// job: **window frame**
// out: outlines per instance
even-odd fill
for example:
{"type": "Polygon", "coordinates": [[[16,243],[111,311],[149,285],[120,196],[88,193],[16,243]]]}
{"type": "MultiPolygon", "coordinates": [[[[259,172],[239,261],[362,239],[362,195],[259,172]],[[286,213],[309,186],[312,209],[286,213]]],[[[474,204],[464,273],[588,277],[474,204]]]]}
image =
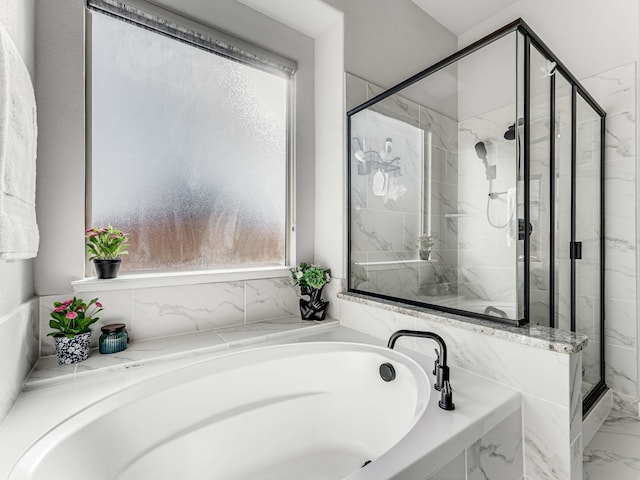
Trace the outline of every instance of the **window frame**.
{"type": "MultiPolygon", "coordinates": [[[[210,55],[219,55],[228,60],[237,62],[287,79],[286,140],[285,183],[286,187],[285,198],[284,265],[229,267],[195,270],[184,270],[168,272],[126,273],[109,281],[107,285],[93,276],[93,269],[85,249],[84,254],[84,279],[70,282],[75,292],[84,292],[186,285],[274,278],[279,278],[289,275],[291,266],[296,260],[296,229],[295,225],[296,211],[296,147],[295,143],[296,81],[296,62],[284,58],[276,54],[272,54],[276,61],[282,58],[287,65],[293,65],[294,70],[289,76],[267,65],[263,69],[256,62],[246,62],[204,48],[210,55]]],[[[92,77],[92,23],[93,15],[106,14],[90,8],[85,4],[85,125],[85,193],[84,220],[85,228],[91,228],[92,212],[92,77]]],[[[212,36],[223,35],[227,39],[236,39],[192,19],[169,11],[155,5],[149,5],[156,12],[164,12],[174,22],[182,20],[191,27],[195,26],[199,32],[210,32],[212,36]]],[[[259,46],[237,38],[238,44],[244,49],[253,48],[261,54],[269,51],[259,46]]],[[[188,44],[193,48],[204,49],[199,45],[165,34],[168,38],[188,44]]],[[[116,17],[117,20],[132,24],[137,28],[147,28],[124,19],[116,17]]],[[[144,0],[131,0],[137,4],[147,4],[144,0]]],[[[149,29],[162,35],[161,31],[149,29]]]]}

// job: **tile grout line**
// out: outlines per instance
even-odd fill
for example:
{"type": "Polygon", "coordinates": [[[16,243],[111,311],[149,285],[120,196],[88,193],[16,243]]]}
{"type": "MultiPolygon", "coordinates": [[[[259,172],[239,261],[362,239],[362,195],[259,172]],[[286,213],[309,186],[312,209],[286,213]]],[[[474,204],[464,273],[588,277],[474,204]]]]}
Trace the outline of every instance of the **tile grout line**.
{"type": "Polygon", "coordinates": [[[247,323],[247,280],[243,281],[243,322],[246,326],[247,323]]]}
{"type": "Polygon", "coordinates": [[[525,418],[525,414],[524,397],[525,396],[521,395],[520,403],[520,407],[521,415],[520,413],[521,427],[521,433],[522,451],[523,473],[523,478],[526,478],[526,469],[527,465],[526,460],[526,441],[525,418]]]}

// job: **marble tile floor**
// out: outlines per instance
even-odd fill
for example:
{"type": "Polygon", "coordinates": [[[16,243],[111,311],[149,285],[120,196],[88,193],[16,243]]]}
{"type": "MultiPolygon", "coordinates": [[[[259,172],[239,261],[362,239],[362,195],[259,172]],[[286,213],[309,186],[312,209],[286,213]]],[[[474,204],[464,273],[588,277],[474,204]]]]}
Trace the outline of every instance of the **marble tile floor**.
{"type": "Polygon", "coordinates": [[[584,449],[583,458],[583,464],[584,480],[640,480],[640,419],[629,416],[621,412],[613,410],[591,441],[584,449]]]}

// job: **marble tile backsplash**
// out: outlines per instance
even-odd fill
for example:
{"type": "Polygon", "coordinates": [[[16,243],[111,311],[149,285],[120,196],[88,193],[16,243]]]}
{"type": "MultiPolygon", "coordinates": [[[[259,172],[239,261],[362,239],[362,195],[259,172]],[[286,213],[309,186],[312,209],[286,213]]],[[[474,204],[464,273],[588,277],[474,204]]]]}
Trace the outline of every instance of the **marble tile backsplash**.
{"type": "MultiPolygon", "coordinates": [[[[92,346],[97,346],[101,326],[110,323],[125,323],[133,341],[208,330],[265,320],[287,317],[299,313],[299,288],[290,285],[287,277],[282,278],[155,288],[84,293],[82,297],[86,300],[97,296],[104,306],[100,319],[93,329],[92,346]]],[[[39,347],[41,356],[55,355],[53,338],[46,336],[50,331],[48,324],[54,301],[61,301],[71,298],[72,294],[40,297],[39,347]]],[[[335,279],[335,283],[339,286],[340,282],[335,279]]]]}
{"type": "Polygon", "coordinates": [[[220,283],[136,290],[132,292],[131,317],[133,321],[131,329],[132,338],[138,340],[189,332],[210,330],[214,328],[243,322],[245,314],[245,287],[243,282],[220,283]]]}

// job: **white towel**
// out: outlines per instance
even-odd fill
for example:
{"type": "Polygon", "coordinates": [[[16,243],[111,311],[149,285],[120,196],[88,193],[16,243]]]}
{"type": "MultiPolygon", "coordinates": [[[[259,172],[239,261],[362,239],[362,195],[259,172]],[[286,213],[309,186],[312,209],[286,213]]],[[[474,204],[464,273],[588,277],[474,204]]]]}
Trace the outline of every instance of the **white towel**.
{"type": "Polygon", "coordinates": [[[37,256],[39,234],[36,222],[35,200],[37,133],[35,95],[29,73],[16,47],[4,27],[0,24],[0,259],[10,260],[30,258],[37,256]]]}
{"type": "Polygon", "coordinates": [[[506,236],[507,246],[511,247],[517,238],[518,232],[518,227],[516,218],[517,202],[517,191],[516,187],[507,188],[506,226],[507,224],[506,236]]]}

